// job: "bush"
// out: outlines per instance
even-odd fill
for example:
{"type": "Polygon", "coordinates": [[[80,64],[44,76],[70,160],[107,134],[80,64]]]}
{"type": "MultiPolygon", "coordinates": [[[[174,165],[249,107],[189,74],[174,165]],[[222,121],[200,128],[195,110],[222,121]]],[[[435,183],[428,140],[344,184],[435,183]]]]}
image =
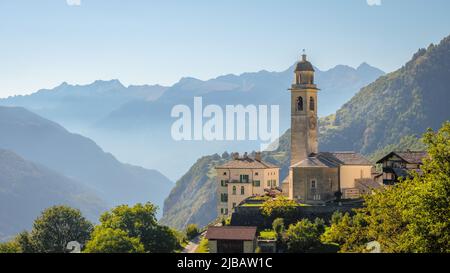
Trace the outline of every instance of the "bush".
{"type": "Polygon", "coordinates": [[[92,238],[87,244],[84,252],[87,253],[141,253],[145,252],[145,248],[138,238],[133,238],[129,237],[125,231],[117,229],[105,228],[99,226],[93,231],[92,238]]]}
{"type": "Polygon", "coordinates": [[[187,227],[185,232],[188,239],[190,240],[194,238],[199,235],[199,229],[197,225],[195,224],[189,224],[187,227]]]}
{"type": "Polygon", "coordinates": [[[288,247],[289,252],[298,253],[303,253],[310,252],[317,248],[321,246],[320,236],[322,235],[324,229],[323,220],[316,219],[314,223],[306,219],[304,219],[293,225],[290,225],[286,233],[286,236],[288,247]]]}
{"type": "Polygon", "coordinates": [[[299,205],[298,203],[293,200],[288,199],[284,197],[278,197],[278,198],[270,200],[264,202],[261,208],[262,212],[263,215],[267,217],[274,218],[279,217],[287,219],[292,218],[292,217],[295,213],[299,205]]]}
{"type": "Polygon", "coordinates": [[[276,233],[278,241],[279,240],[280,240],[285,229],[284,222],[283,218],[278,218],[274,220],[272,224],[273,231],[276,233]]]}

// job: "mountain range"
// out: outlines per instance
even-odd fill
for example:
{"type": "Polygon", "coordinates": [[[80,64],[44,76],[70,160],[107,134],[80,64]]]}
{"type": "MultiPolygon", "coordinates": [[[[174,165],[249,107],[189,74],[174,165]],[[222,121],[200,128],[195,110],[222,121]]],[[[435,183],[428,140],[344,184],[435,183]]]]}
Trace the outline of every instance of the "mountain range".
{"type": "MultiPolygon", "coordinates": [[[[426,49],[421,49],[413,56],[411,60],[398,70],[381,77],[374,82],[363,88],[334,114],[319,119],[319,150],[324,151],[355,151],[360,152],[375,161],[390,151],[400,149],[423,149],[423,145],[418,139],[428,128],[437,129],[446,121],[450,119],[450,37],[446,37],[439,45],[431,45],[426,49]]],[[[161,222],[181,229],[192,222],[203,226],[217,218],[216,206],[217,198],[215,193],[217,185],[214,167],[227,159],[228,152],[221,156],[217,154],[200,158],[178,182],[164,204],[164,214],[161,222]]],[[[280,137],[280,144],[277,150],[263,153],[263,159],[281,167],[280,178],[282,181],[287,175],[290,153],[290,130],[280,137]]],[[[318,108],[322,107],[323,102],[319,101],[318,108]]]]}
{"type": "MultiPolygon", "coordinates": [[[[0,192],[10,192],[15,186],[14,174],[20,178],[20,174],[33,172],[22,161],[31,162],[41,168],[37,176],[27,175],[19,181],[20,193],[9,195],[8,214],[15,214],[20,207],[16,204],[28,201],[20,206],[42,208],[41,204],[51,204],[51,201],[63,200],[74,201],[73,195],[80,195],[76,192],[70,193],[65,185],[80,185],[88,189],[90,195],[103,202],[105,208],[123,204],[134,204],[138,202],[151,202],[161,207],[165,198],[173,186],[172,182],[158,171],[121,163],[112,155],[103,151],[94,141],[80,135],[71,133],[57,123],[48,120],[20,107],[6,107],[0,106],[0,149],[11,151],[24,160],[12,160],[8,166],[10,175],[6,176],[0,176],[0,192]],[[36,198],[23,198],[34,194],[34,187],[40,183],[47,188],[41,189],[40,199],[45,198],[49,202],[36,203],[36,198]],[[41,177],[48,177],[48,182],[40,181],[41,177]],[[61,185],[55,186],[60,181],[61,185]],[[28,190],[25,185],[29,185],[28,190]]],[[[33,219],[25,218],[20,220],[29,224],[33,219]]],[[[36,209],[30,210],[30,214],[36,213],[36,209]]],[[[70,205],[75,202],[66,202],[70,205]]],[[[81,202],[79,206],[85,206],[81,202]]],[[[5,233],[1,229],[0,233],[5,233]]]]}
{"type": "MultiPolygon", "coordinates": [[[[171,126],[175,120],[170,114],[173,107],[180,104],[192,106],[194,96],[202,96],[204,105],[209,104],[219,105],[223,110],[226,105],[233,105],[237,103],[245,105],[280,105],[280,133],[289,128],[289,94],[287,90],[293,80],[293,66],[281,72],[262,71],[237,75],[229,74],[205,81],[192,78],[184,78],[172,86],[166,87],[157,85],[149,86],[123,86],[118,80],[98,81],[88,85],[71,85],[64,83],[53,89],[40,90],[30,95],[10,97],[0,100],[0,105],[24,107],[31,111],[60,124],[72,131],[91,138],[105,150],[110,151],[121,160],[137,165],[159,170],[171,179],[176,180],[202,155],[220,152],[224,150],[241,151],[259,149],[260,141],[177,142],[172,139],[171,126]]],[[[325,115],[334,112],[361,88],[385,73],[363,62],[357,69],[342,64],[326,71],[316,68],[316,80],[322,89],[319,95],[321,103],[320,114],[325,115]]]]}

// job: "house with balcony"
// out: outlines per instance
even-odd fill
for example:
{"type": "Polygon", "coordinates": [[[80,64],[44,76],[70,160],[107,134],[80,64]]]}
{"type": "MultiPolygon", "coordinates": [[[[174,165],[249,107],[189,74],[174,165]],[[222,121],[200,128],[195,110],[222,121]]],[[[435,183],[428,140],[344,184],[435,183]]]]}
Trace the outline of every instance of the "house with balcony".
{"type": "Polygon", "coordinates": [[[421,173],[420,167],[423,163],[423,159],[428,156],[427,152],[421,151],[393,151],[378,161],[377,160],[377,164],[381,165],[382,169],[382,173],[376,177],[377,181],[385,185],[393,185],[398,182],[400,178],[405,178],[409,176],[409,172],[414,171],[421,173]]]}

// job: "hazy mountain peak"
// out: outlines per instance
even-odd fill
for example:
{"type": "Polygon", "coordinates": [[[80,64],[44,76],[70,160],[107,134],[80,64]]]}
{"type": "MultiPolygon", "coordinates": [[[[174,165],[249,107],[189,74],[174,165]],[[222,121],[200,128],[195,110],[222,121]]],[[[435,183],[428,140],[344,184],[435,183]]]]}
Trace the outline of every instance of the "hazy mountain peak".
{"type": "Polygon", "coordinates": [[[372,66],[365,62],[361,63],[356,69],[359,73],[378,73],[383,75],[386,73],[380,69],[376,68],[377,67],[372,66]]]}
{"type": "Polygon", "coordinates": [[[126,87],[117,79],[113,79],[111,80],[97,80],[95,81],[91,84],[88,86],[95,87],[101,87],[99,86],[107,87],[113,89],[122,89],[126,87]]]}

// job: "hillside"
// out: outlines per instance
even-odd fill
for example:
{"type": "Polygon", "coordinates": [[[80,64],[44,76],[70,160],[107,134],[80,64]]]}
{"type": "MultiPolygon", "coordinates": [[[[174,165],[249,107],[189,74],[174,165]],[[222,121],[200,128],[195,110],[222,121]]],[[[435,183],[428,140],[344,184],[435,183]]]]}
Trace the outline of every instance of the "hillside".
{"type": "MultiPolygon", "coordinates": [[[[432,45],[426,50],[422,49],[402,68],[381,78],[364,88],[347,103],[335,114],[320,119],[319,135],[320,151],[359,151],[374,161],[392,150],[407,149],[421,150],[423,146],[418,139],[429,127],[436,129],[440,127],[444,121],[450,120],[450,76],[450,36],[436,46],[432,45]]],[[[184,177],[189,177],[188,181],[183,180],[183,186],[176,191],[172,191],[165,203],[164,212],[164,219],[166,224],[173,225],[180,228],[187,223],[195,223],[204,224],[213,220],[216,216],[215,207],[211,207],[208,213],[184,209],[185,196],[189,196],[193,199],[197,199],[197,192],[203,192],[209,188],[214,188],[215,180],[205,178],[204,173],[213,173],[213,168],[197,168],[198,161],[184,177]],[[183,223],[171,221],[188,213],[190,217],[183,223]],[[205,180],[200,187],[193,183],[195,177],[200,177],[205,180]],[[191,172],[196,172],[194,177],[191,172]]],[[[280,139],[280,148],[274,152],[264,153],[264,159],[281,166],[281,181],[286,177],[289,161],[290,137],[289,129],[280,139]]],[[[212,203],[212,198],[216,198],[212,192],[197,201],[199,206],[212,203]]],[[[208,166],[206,161],[202,167],[208,166]]]]}
{"type": "Polygon", "coordinates": [[[91,140],[82,136],[70,133],[58,124],[45,119],[22,108],[12,107],[0,107],[0,148],[13,151],[24,158],[40,164],[58,172],[67,177],[83,183],[97,192],[100,198],[106,201],[109,206],[116,205],[150,201],[160,206],[174,184],[156,170],[150,170],[121,163],[110,154],[106,153],[91,140]]]}
{"type": "Polygon", "coordinates": [[[106,210],[106,204],[96,196],[94,192],[86,187],[75,181],[63,176],[40,165],[28,161],[15,154],[12,152],[0,149],[0,241],[4,240],[26,229],[29,230],[35,218],[39,216],[40,212],[46,208],[55,205],[68,205],[72,207],[80,209],[85,216],[92,221],[96,221],[102,211],[106,210]]]}
{"type": "Polygon", "coordinates": [[[438,129],[443,122],[450,119],[450,110],[448,106],[450,102],[450,37],[446,37],[439,45],[431,45],[426,49],[419,50],[407,64],[400,69],[381,78],[364,88],[339,110],[336,114],[328,129],[320,137],[321,150],[353,150],[360,151],[365,154],[370,154],[388,145],[398,143],[405,136],[419,136],[428,128],[438,129]]]}

